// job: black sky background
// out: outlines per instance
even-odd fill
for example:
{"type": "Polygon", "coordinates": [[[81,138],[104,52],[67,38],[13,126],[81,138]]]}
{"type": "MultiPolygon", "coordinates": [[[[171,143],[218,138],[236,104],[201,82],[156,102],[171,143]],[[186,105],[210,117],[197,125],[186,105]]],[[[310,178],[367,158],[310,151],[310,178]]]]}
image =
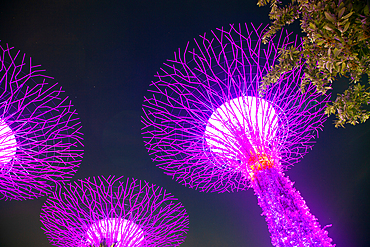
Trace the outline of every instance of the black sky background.
{"type": "MultiPolygon", "coordinates": [[[[95,0],[85,1],[49,1],[3,0],[0,4],[0,39],[3,46],[7,43],[31,57],[34,64],[41,64],[47,74],[55,78],[70,97],[78,112],[83,126],[85,153],[83,161],[73,180],[97,175],[112,175],[132,177],[153,183],[165,188],[182,202],[190,217],[190,228],[182,247],[263,247],[271,246],[268,229],[252,190],[229,194],[201,193],[178,184],[156,167],[144,147],[140,132],[141,103],[152,77],[165,61],[173,57],[173,52],[204,32],[234,23],[268,23],[268,8],[259,8],[254,0],[212,0],[102,1],[95,0]]],[[[318,218],[321,225],[334,224],[328,230],[338,247],[358,246],[365,247],[370,246],[370,122],[353,127],[348,125],[345,129],[335,129],[330,118],[313,149],[297,164],[286,172],[306,201],[313,214],[318,218]]],[[[0,247],[31,247],[51,246],[40,227],[39,215],[46,196],[35,200],[21,201],[0,201],[0,247]]],[[[344,82],[335,89],[343,89],[344,82]]]]}

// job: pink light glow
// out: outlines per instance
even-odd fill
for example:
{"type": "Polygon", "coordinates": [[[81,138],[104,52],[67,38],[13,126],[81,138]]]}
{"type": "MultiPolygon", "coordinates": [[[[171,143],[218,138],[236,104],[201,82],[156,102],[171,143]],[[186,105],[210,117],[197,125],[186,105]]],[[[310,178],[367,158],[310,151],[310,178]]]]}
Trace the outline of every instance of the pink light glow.
{"type": "Polygon", "coordinates": [[[159,186],[135,179],[111,176],[107,177],[100,176],[83,179],[69,184],[59,184],[56,189],[46,201],[42,209],[40,218],[44,226],[43,229],[48,238],[53,245],[63,247],[88,247],[92,244],[97,247],[103,242],[109,246],[116,243],[115,247],[153,247],[166,246],[177,247],[184,241],[188,230],[189,218],[184,207],[175,197],[159,186]]]}
{"type": "Polygon", "coordinates": [[[0,47],[0,199],[20,200],[37,198],[51,193],[56,182],[67,181],[75,174],[83,156],[83,150],[81,126],[76,110],[60,86],[53,81],[51,77],[43,75],[39,65],[33,65],[30,59],[26,61],[26,56],[14,51],[12,47],[0,47]]]}
{"type": "Polygon", "coordinates": [[[16,141],[14,134],[7,124],[2,120],[0,118],[0,167],[7,163],[13,159],[16,153],[17,142],[16,141]]]}
{"type": "Polygon", "coordinates": [[[97,246],[101,243],[103,239],[113,239],[113,242],[116,243],[115,247],[127,247],[144,246],[145,242],[143,230],[137,225],[135,223],[125,219],[115,218],[109,218],[100,220],[92,224],[89,228],[86,233],[86,243],[97,246]]]}

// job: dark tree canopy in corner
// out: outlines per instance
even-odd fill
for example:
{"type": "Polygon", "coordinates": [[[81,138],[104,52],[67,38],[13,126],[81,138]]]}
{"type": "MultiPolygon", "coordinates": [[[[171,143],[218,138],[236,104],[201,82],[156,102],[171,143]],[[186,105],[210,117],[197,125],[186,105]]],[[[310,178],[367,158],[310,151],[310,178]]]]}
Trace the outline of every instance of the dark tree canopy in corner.
{"type": "Polygon", "coordinates": [[[302,32],[306,34],[303,40],[303,45],[298,48],[293,46],[281,48],[279,62],[264,78],[263,90],[271,83],[275,83],[283,73],[305,63],[305,74],[300,85],[302,90],[310,81],[314,84],[318,92],[325,92],[332,89],[332,85],[340,77],[350,78],[348,88],[338,96],[329,106],[326,111],[327,115],[336,114],[335,127],[342,126],[349,123],[353,125],[364,122],[370,117],[370,112],[367,106],[370,102],[370,26],[369,1],[359,0],[292,0],[285,6],[278,0],[258,0],[258,5],[263,6],[270,4],[271,10],[269,16],[273,22],[269,31],[264,34],[265,42],[284,26],[290,24],[299,19],[302,32]],[[367,75],[368,81],[360,83],[367,75]]]}

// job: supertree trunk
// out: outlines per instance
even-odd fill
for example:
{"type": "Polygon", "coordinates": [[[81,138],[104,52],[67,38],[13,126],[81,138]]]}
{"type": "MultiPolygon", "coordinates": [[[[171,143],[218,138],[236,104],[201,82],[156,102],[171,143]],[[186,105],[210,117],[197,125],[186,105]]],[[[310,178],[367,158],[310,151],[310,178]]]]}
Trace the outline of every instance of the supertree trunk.
{"type": "Polygon", "coordinates": [[[333,246],[331,243],[332,239],[328,237],[328,232],[321,228],[315,216],[311,214],[309,209],[299,192],[293,186],[294,183],[280,171],[274,167],[257,172],[251,184],[258,198],[258,203],[262,209],[271,235],[272,244],[277,247],[304,246],[333,246]]]}

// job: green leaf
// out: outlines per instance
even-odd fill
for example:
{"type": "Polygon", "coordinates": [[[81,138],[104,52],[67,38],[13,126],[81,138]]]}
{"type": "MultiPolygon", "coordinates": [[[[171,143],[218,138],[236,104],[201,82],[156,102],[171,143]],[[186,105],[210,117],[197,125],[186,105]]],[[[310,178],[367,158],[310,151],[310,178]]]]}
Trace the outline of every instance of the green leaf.
{"type": "Polygon", "coordinates": [[[340,54],[341,50],[337,48],[334,48],[333,54],[334,52],[334,57],[336,57],[340,54]]]}
{"type": "Polygon", "coordinates": [[[343,31],[341,32],[346,32],[348,29],[350,25],[350,21],[349,23],[348,21],[344,27],[343,31]]]}
{"type": "Polygon", "coordinates": [[[325,41],[326,40],[321,39],[317,41],[317,43],[316,41],[317,45],[321,46],[325,41]]]}
{"type": "Polygon", "coordinates": [[[338,25],[343,25],[348,22],[348,19],[347,19],[343,20],[343,21],[338,23],[338,25]]]}
{"type": "Polygon", "coordinates": [[[327,25],[326,24],[323,28],[330,31],[333,31],[333,29],[332,29],[327,25]]]}
{"type": "Polygon", "coordinates": [[[365,16],[368,16],[369,14],[369,6],[367,5],[365,5],[364,12],[365,16]]]}
{"type": "Polygon", "coordinates": [[[327,12],[324,12],[326,19],[327,19],[332,22],[334,23],[336,20],[335,16],[334,16],[331,14],[327,12]]]}
{"type": "Polygon", "coordinates": [[[357,36],[358,43],[359,42],[360,42],[367,39],[363,34],[361,34],[357,36]]]}
{"type": "Polygon", "coordinates": [[[312,22],[311,23],[310,21],[309,26],[311,29],[316,29],[316,25],[312,22]]]}
{"type": "Polygon", "coordinates": [[[343,19],[347,19],[355,12],[351,12],[346,15],[341,18],[343,19]]]}
{"type": "Polygon", "coordinates": [[[346,68],[346,64],[347,63],[343,62],[341,68],[341,72],[344,74],[346,68]]]}
{"type": "Polygon", "coordinates": [[[343,15],[346,8],[344,6],[340,11],[339,9],[338,15],[338,19],[340,19],[343,15]]]}

